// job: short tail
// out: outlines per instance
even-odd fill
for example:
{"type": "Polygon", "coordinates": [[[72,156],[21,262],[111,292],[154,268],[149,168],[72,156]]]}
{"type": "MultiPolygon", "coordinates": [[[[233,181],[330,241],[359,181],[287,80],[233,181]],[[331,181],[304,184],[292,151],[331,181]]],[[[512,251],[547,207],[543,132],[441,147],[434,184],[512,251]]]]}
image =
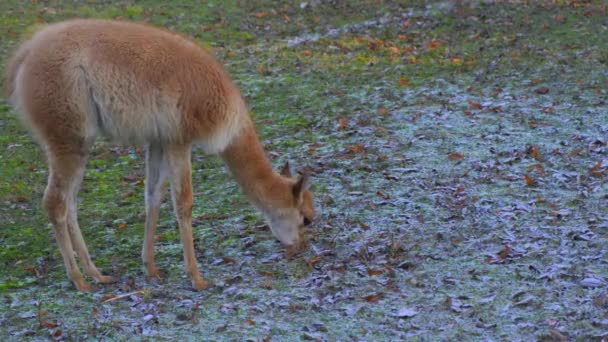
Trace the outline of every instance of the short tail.
{"type": "Polygon", "coordinates": [[[30,45],[29,41],[23,44],[22,44],[9,61],[7,65],[6,71],[6,75],[4,87],[6,97],[10,99],[13,95],[15,91],[16,84],[16,80],[18,73],[29,53],[30,49],[30,45]]]}

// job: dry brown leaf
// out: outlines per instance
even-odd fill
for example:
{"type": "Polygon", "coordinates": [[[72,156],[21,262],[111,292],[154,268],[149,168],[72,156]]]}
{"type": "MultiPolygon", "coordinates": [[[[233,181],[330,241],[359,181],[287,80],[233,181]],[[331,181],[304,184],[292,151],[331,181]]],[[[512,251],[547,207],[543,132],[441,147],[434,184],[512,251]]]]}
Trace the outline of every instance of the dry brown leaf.
{"type": "Polygon", "coordinates": [[[527,186],[532,187],[536,185],[536,181],[534,179],[527,175],[525,175],[524,178],[526,185],[527,186]]]}
{"type": "Polygon", "coordinates": [[[384,272],[385,271],[376,269],[368,268],[367,271],[368,275],[372,276],[375,275],[380,275],[384,273],[384,272]]]}
{"type": "Polygon", "coordinates": [[[477,109],[479,110],[483,108],[483,106],[478,102],[471,100],[469,100],[468,103],[473,109],[477,109]]]}
{"type": "Polygon", "coordinates": [[[577,156],[584,150],[583,147],[578,147],[580,148],[577,148],[568,154],[568,157],[572,158],[577,156]]]}
{"type": "Polygon", "coordinates": [[[338,130],[343,130],[348,127],[349,121],[349,119],[347,118],[340,118],[338,122],[338,130]]]}
{"type": "Polygon", "coordinates": [[[462,159],[463,157],[464,159],[464,155],[460,153],[455,152],[448,154],[448,159],[453,161],[462,159]]]}
{"type": "Polygon", "coordinates": [[[229,264],[231,265],[236,264],[236,260],[232,258],[228,257],[224,257],[222,258],[224,262],[224,263],[229,264]]]}
{"type": "Polygon", "coordinates": [[[375,303],[379,301],[382,297],[382,294],[380,293],[373,293],[362,297],[365,301],[375,303]]]}
{"type": "Polygon", "coordinates": [[[590,174],[595,175],[602,172],[600,172],[601,165],[602,167],[603,160],[599,160],[589,171],[590,174]]]}
{"type": "Polygon", "coordinates": [[[353,153],[359,153],[363,151],[364,150],[364,146],[361,144],[356,144],[350,148],[350,151],[353,153]]]}
{"type": "Polygon", "coordinates": [[[534,164],[528,168],[528,172],[530,172],[534,170],[536,170],[541,176],[545,176],[545,169],[543,165],[541,164],[534,164]]]}

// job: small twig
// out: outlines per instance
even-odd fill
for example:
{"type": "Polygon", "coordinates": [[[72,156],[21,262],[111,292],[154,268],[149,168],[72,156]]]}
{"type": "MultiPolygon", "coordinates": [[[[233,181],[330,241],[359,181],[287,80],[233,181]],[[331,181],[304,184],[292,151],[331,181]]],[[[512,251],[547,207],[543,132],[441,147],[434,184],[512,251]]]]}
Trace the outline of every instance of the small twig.
{"type": "Polygon", "coordinates": [[[129,297],[136,294],[144,294],[145,290],[138,290],[140,291],[136,291],[120,295],[104,300],[101,304],[107,304],[111,302],[119,300],[124,298],[129,297]]]}

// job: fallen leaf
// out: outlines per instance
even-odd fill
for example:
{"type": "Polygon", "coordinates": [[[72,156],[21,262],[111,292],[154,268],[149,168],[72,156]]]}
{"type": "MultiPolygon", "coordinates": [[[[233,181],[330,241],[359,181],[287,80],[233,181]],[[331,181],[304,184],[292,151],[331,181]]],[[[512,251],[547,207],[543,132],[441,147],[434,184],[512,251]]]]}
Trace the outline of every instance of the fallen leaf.
{"type": "Polygon", "coordinates": [[[448,159],[453,161],[462,159],[463,157],[464,159],[464,155],[460,153],[455,152],[448,154],[448,159]]]}
{"type": "Polygon", "coordinates": [[[379,115],[384,115],[388,114],[388,110],[384,107],[379,107],[377,111],[379,115]]]}
{"type": "Polygon", "coordinates": [[[361,144],[356,144],[350,148],[350,151],[353,153],[359,153],[363,151],[364,150],[364,146],[361,144]]]}
{"type": "Polygon", "coordinates": [[[468,103],[471,107],[475,109],[479,109],[479,110],[483,108],[483,106],[478,102],[471,100],[469,100],[468,103]]]}
{"type": "Polygon", "coordinates": [[[365,301],[375,303],[379,301],[382,297],[382,294],[380,293],[373,293],[362,297],[365,301]]]}
{"type": "Polygon", "coordinates": [[[549,88],[545,87],[540,87],[534,90],[537,94],[547,94],[549,92],[549,88]]]}
{"type": "Polygon", "coordinates": [[[308,262],[308,267],[311,269],[322,260],[320,259],[322,258],[314,256],[310,258],[308,262]]]}
{"type": "Polygon", "coordinates": [[[430,50],[437,48],[441,46],[441,43],[437,41],[432,41],[428,43],[426,47],[430,50]]]}
{"type": "Polygon", "coordinates": [[[530,147],[529,147],[527,151],[527,153],[531,154],[534,159],[538,161],[542,161],[542,159],[539,152],[540,148],[538,145],[534,145],[530,147]]]}
{"type": "Polygon", "coordinates": [[[52,323],[44,320],[40,322],[40,326],[50,329],[53,329],[59,326],[58,324],[52,323]]]}
{"type": "Polygon", "coordinates": [[[599,160],[589,171],[590,174],[596,176],[603,176],[603,170],[600,170],[601,166],[602,166],[603,160],[599,160]]]}
{"type": "Polygon", "coordinates": [[[380,275],[384,273],[384,271],[382,270],[380,270],[369,268],[367,270],[368,275],[372,276],[375,275],[380,275]]]}
{"type": "Polygon", "coordinates": [[[545,176],[545,169],[543,165],[541,164],[534,164],[528,168],[528,172],[530,172],[534,170],[536,170],[541,176],[545,176]]]}
{"type": "Polygon", "coordinates": [[[536,181],[534,179],[527,175],[525,175],[524,178],[527,187],[533,187],[537,185],[536,181]]]}
{"type": "Polygon", "coordinates": [[[584,150],[583,147],[578,147],[580,148],[577,148],[568,154],[568,157],[572,158],[577,156],[584,150]]]}
{"type": "Polygon", "coordinates": [[[227,257],[223,257],[222,260],[225,262],[223,263],[229,264],[231,265],[236,264],[236,260],[232,258],[227,257]]]}
{"type": "Polygon", "coordinates": [[[349,121],[349,119],[347,118],[340,118],[338,122],[338,126],[337,129],[339,130],[343,130],[348,127],[349,121]]]}

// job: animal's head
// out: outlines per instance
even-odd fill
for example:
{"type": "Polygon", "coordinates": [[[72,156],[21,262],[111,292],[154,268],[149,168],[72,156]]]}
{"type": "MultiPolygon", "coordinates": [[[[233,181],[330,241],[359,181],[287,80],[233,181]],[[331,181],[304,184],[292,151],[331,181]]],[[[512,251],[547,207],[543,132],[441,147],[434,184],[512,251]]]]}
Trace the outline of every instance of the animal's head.
{"type": "Polygon", "coordinates": [[[267,219],[272,233],[286,248],[286,256],[289,258],[301,251],[305,249],[307,245],[305,233],[307,227],[311,225],[315,215],[312,194],[309,189],[310,185],[310,176],[306,173],[292,178],[288,162],[282,168],[280,172],[281,176],[284,177],[289,188],[287,194],[283,195],[281,202],[283,202],[280,208],[276,208],[267,214],[267,219]]]}

